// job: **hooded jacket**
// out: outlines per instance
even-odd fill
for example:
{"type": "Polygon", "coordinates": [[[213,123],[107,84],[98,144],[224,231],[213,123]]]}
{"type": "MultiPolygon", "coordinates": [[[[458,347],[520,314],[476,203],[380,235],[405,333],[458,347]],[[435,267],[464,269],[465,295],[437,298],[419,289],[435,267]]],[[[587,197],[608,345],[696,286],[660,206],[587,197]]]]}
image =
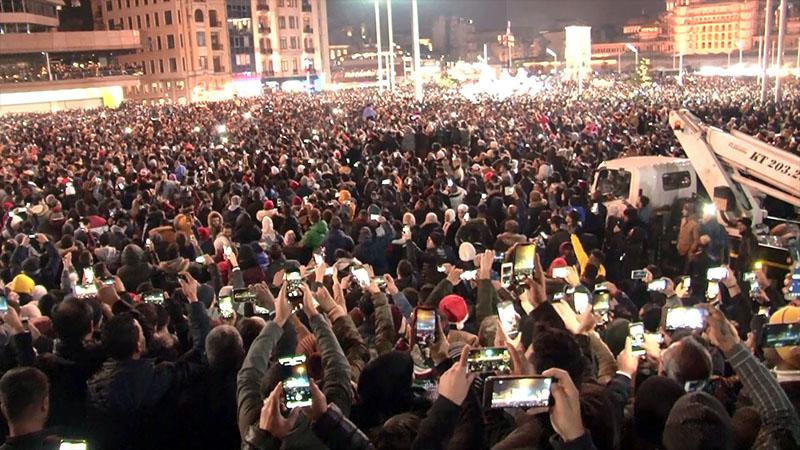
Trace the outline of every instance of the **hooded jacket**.
{"type": "Polygon", "coordinates": [[[135,292],[139,285],[150,280],[154,274],[154,268],[147,262],[144,250],[136,244],[130,244],[123,249],[121,256],[121,267],[117,270],[117,275],[123,283],[127,291],[131,292],[135,292]]]}

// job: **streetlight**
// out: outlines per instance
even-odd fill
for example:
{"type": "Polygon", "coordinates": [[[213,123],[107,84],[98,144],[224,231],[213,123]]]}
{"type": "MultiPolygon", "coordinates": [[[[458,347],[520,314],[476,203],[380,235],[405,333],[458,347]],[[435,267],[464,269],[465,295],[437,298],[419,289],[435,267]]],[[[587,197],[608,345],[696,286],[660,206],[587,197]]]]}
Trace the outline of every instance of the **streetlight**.
{"type": "Polygon", "coordinates": [[[394,90],[395,84],[395,47],[393,33],[392,0],[386,0],[387,4],[388,33],[389,39],[389,45],[388,66],[388,77],[390,90],[394,90]]]}
{"type": "Polygon", "coordinates": [[[378,65],[377,78],[379,89],[383,90],[383,78],[382,55],[381,35],[380,18],[380,6],[379,4],[380,0],[374,0],[374,6],[376,26],[376,45],[378,65]]]}
{"type": "Polygon", "coordinates": [[[639,51],[634,45],[630,43],[626,43],[625,45],[627,49],[635,54],[635,64],[636,68],[638,68],[639,60],[639,51]]]}
{"type": "Polygon", "coordinates": [[[47,72],[48,74],[49,81],[53,81],[53,77],[52,76],[50,60],[48,52],[42,51],[41,54],[45,56],[47,72]]]}
{"type": "Polygon", "coordinates": [[[741,66],[743,62],[743,51],[744,43],[742,40],[738,40],[736,44],[739,52],[739,65],[741,66]]]}
{"type": "Polygon", "coordinates": [[[552,61],[557,63],[557,53],[553,50],[549,48],[546,48],[546,53],[554,58],[554,61],[552,61]]]}
{"type": "Polygon", "coordinates": [[[415,98],[417,102],[422,102],[423,98],[423,88],[421,76],[420,60],[419,37],[418,0],[412,0],[412,19],[413,53],[415,77],[414,81],[415,87],[415,98]]]}

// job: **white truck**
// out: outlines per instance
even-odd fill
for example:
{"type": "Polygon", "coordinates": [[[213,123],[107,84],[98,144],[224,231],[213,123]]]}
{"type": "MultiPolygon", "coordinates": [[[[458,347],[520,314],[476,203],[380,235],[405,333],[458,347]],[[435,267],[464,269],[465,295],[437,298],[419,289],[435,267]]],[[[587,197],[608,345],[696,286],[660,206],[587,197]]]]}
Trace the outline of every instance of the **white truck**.
{"type": "Polygon", "coordinates": [[[739,237],[735,221],[741,217],[749,217],[752,221],[760,246],[785,253],[787,237],[796,232],[798,223],[786,222],[779,227],[780,219],[769,217],[769,221],[777,225],[771,228],[766,223],[768,213],[760,207],[763,196],[768,195],[800,209],[800,157],[773,147],[750,136],[736,131],[729,133],[717,128],[703,124],[697,117],[685,110],[670,112],[669,123],[688,158],[675,158],[654,156],[622,158],[601,163],[595,175],[593,189],[603,193],[609,214],[621,215],[626,203],[635,206],[642,194],[649,198],[653,209],[671,206],[677,200],[690,197],[699,191],[700,184],[715,205],[718,220],[736,241],[739,237]]]}

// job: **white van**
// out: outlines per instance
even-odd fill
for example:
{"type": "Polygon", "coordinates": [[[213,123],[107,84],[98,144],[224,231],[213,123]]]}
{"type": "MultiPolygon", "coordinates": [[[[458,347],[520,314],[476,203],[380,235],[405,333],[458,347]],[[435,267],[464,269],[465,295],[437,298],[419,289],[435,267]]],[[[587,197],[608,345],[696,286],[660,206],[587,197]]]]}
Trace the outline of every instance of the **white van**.
{"type": "Polygon", "coordinates": [[[595,174],[592,190],[601,192],[609,215],[621,216],[627,204],[636,205],[641,195],[648,196],[652,209],[671,206],[677,199],[690,197],[697,192],[697,175],[689,159],[658,156],[638,156],[611,160],[601,163],[595,174]]]}

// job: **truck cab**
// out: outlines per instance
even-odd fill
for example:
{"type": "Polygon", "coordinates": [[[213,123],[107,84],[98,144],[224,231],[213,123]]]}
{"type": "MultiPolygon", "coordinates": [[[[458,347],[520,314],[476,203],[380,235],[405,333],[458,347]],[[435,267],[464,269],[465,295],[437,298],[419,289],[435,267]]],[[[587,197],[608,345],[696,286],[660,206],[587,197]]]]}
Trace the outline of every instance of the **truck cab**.
{"type": "Polygon", "coordinates": [[[636,205],[642,195],[649,197],[652,210],[673,205],[676,200],[690,197],[697,192],[697,175],[689,159],[658,156],[639,156],[606,161],[599,165],[593,183],[593,191],[600,191],[610,215],[621,216],[627,205],[636,205]]]}

